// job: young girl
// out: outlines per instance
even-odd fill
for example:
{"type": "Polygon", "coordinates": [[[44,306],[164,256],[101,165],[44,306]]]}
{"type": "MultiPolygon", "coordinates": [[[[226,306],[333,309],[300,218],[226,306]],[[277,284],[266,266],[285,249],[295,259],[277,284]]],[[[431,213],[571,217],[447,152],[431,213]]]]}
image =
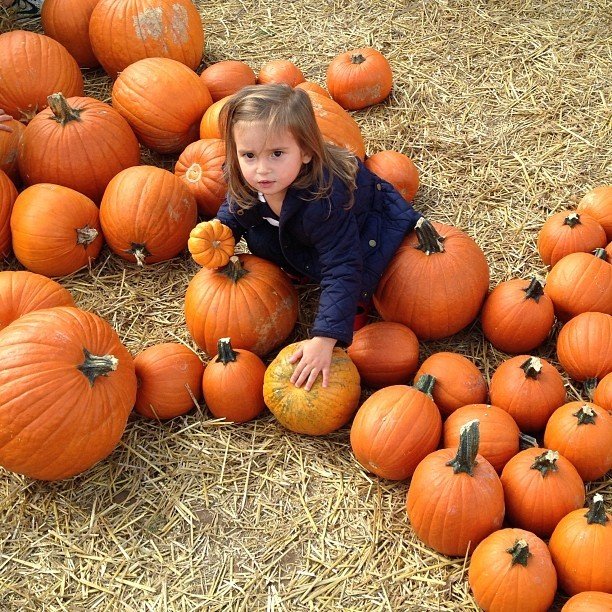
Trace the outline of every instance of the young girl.
{"type": "Polygon", "coordinates": [[[324,388],[328,383],[333,346],[338,343],[346,347],[351,343],[358,304],[368,305],[385,268],[398,248],[405,234],[411,230],[420,216],[392,186],[372,173],[349,151],[324,142],[307,92],[284,85],[256,85],[241,89],[223,107],[221,118],[226,145],[225,176],[229,192],[216,217],[231,228],[237,242],[243,235],[252,254],[274,262],[290,274],[306,277],[321,284],[321,291],[318,311],[308,340],[302,343],[291,359],[296,366],[290,382],[309,391],[320,373],[324,388]]]}

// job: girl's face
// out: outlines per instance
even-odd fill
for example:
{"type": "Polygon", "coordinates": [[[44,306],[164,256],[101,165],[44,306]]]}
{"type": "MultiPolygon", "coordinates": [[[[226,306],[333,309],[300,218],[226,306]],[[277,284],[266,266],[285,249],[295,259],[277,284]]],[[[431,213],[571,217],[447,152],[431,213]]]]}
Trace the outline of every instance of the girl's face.
{"type": "Polygon", "coordinates": [[[239,121],[234,125],[233,132],[240,169],[245,180],[253,189],[263,194],[270,205],[279,209],[288,189],[298,176],[303,164],[308,163],[312,156],[301,149],[291,132],[287,130],[271,133],[264,122],[249,122],[239,121]]]}

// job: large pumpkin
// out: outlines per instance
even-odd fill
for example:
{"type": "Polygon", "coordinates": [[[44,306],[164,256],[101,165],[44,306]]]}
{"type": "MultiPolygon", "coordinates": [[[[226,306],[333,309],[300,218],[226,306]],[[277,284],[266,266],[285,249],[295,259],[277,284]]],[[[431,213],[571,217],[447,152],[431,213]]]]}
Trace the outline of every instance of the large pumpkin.
{"type": "Polygon", "coordinates": [[[288,361],[298,348],[299,343],[293,343],[283,348],[267,368],[264,379],[264,400],[269,409],[283,426],[294,432],[318,436],[327,434],[338,429],[347,423],[356,411],[361,391],[358,371],[345,351],[337,347],[333,349],[328,386],[322,387],[322,376],[318,376],[311,389],[307,392],[304,387],[297,387],[289,380],[296,366],[288,361]]]}
{"type": "Polygon", "coordinates": [[[57,307],[28,313],[9,325],[0,332],[0,464],[7,469],[36,479],[59,480],[79,474],[110,454],[119,441],[136,398],[136,379],[132,358],[110,325],[97,315],[69,307],[57,307]]]}
{"type": "Polygon", "coordinates": [[[413,161],[407,156],[397,151],[389,150],[384,150],[376,153],[365,160],[365,166],[376,175],[381,178],[392,184],[405,200],[409,202],[413,200],[419,186],[419,173],[413,161]]]}
{"type": "Polygon", "coordinates": [[[488,289],[489,279],[489,269],[483,253],[476,243],[465,233],[453,227],[421,219],[417,223],[415,231],[406,237],[381,278],[374,297],[374,304],[383,319],[403,323],[412,329],[420,340],[430,340],[444,338],[461,330],[474,320],[479,311],[488,289]]]}
{"type": "Polygon", "coordinates": [[[49,108],[43,110],[29,123],[21,139],[18,158],[20,174],[25,184],[52,183],[69,187],[85,195],[98,204],[109,181],[122,170],[140,164],[140,149],[137,139],[125,119],[109,105],[92,98],[82,97],[65,98],[60,92],[48,97],[49,108]]]}
{"type": "Polygon", "coordinates": [[[112,91],[112,105],[129,123],[141,143],[159,153],[179,153],[189,144],[198,138],[199,124],[205,111],[212,103],[212,99],[204,83],[193,70],[175,60],[161,57],[141,59],[125,68],[114,83],[112,91]]]}
{"type": "Polygon", "coordinates": [[[135,261],[138,265],[151,264],[175,257],[186,247],[190,231],[197,223],[197,207],[194,197],[183,182],[167,170],[153,166],[136,166],[122,171],[111,180],[104,194],[100,207],[100,220],[105,237],[111,249],[119,256],[129,261],[135,261]]]}
{"type": "MultiPolygon", "coordinates": [[[[194,70],[199,66],[202,57],[204,45],[204,35],[201,19],[197,9],[190,0],[100,0],[94,8],[89,23],[89,35],[93,51],[107,73],[113,78],[131,64],[144,58],[157,57],[168,58],[178,61],[194,70]]],[[[188,100],[189,96],[183,96],[183,101],[188,100]]]]}
{"type": "Polygon", "coordinates": [[[46,36],[23,30],[15,30],[0,35],[0,84],[0,108],[17,119],[31,119],[36,113],[47,105],[47,97],[53,93],[60,91],[67,97],[83,95],[83,79],[78,64],[61,44],[46,36]]]}
{"type": "Polygon", "coordinates": [[[234,60],[224,60],[210,65],[201,73],[200,77],[204,82],[208,89],[214,102],[231,95],[235,93],[244,87],[256,84],[256,75],[249,65],[242,61],[234,60]]]}
{"type": "Polygon", "coordinates": [[[13,183],[10,179],[4,172],[0,170],[0,261],[7,258],[11,252],[11,240],[10,219],[14,203],[17,197],[17,191],[13,183]]]}
{"type": "Polygon", "coordinates": [[[188,330],[199,347],[211,356],[216,354],[218,339],[231,336],[233,347],[249,350],[260,356],[264,356],[284,341],[290,334],[297,320],[298,310],[297,292],[286,274],[271,262],[249,254],[233,256],[225,267],[218,269],[203,268],[190,281],[185,297],[185,317],[188,330]]]}
{"type": "Polygon", "coordinates": [[[15,183],[19,180],[19,176],[17,164],[18,147],[25,128],[24,124],[14,119],[2,123],[11,130],[0,130],[0,170],[6,173],[9,178],[15,183]]]}
{"type": "Polygon", "coordinates": [[[577,208],[578,212],[588,214],[597,220],[605,230],[608,242],[612,240],[612,185],[601,185],[592,189],[585,194],[578,204],[577,208]]]}

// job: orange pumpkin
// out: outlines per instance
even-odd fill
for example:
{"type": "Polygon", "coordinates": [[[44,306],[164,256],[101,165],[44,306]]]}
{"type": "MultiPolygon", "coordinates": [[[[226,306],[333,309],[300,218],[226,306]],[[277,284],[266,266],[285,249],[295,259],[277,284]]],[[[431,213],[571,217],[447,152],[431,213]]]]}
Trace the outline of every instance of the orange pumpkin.
{"type": "Polygon", "coordinates": [[[194,227],[190,234],[188,242],[188,248],[194,260],[200,265],[204,267],[214,269],[227,265],[234,253],[235,241],[233,234],[230,228],[221,223],[217,218],[212,220],[200,223],[194,227]]]}
{"type": "Polygon", "coordinates": [[[295,387],[289,380],[296,366],[288,361],[300,344],[293,343],[283,348],[266,369],[264,380],[264,400],[269,409],[283,426],[294,432],[316,436],[325,435],[338,429],[347,423],[356,411],[361,391],[358,371],[345,351],[337,347],[333,349],[328,386],[324,388],[322,384],[322,377],[318,376],[309,392],[302,387],[295,387]]]}
{"type": "Polygon", "coordinates": [[[24,124],[12,118],[11,120],[3,122],[3,125],[11,129],[10,131],[0,130],[0,170],[6,173],[9,178],[15,183],[19,180],[19,176],[17,164],[17,157],[19,144],[25,128],[24,124]]]}
{"type": "Polygon", "coordinates": [[[0,260],[8,258],[11,253],[11,240],[10,219],[14,203],[17,197],[17,191],[13,183],[10,179],[4,172],[0,170],[0,260]]]}
{"type": "Polygon", "coordinates": [[[225,60],[210,65],[201,73],[200,77],[203,81],[208,89],[214,102],[231,95],[243,88],[243,87],[256,84],[256,76],[253,70],[244,61],[230,60],[225,60]]]}
{"type": "Polygon", "coordinates": [[[229,100],[230,96],[227,96],[215,102],[211,106],[207,108],[200,122],[199,131],[200,139],[223,139],[223,135],[221,129],[220,117],[222,109],[226,102],[229,100]]]}
{"type": "Polygon", "coordinates": [[[412,201],[417,192],[419,185],[419,173],[413,161],[405,155],[399,152],[391,150],[384,150],[376,153],[366,159],[365,166],[371,171],[381,178],[392,184],[406,201],[412,201]]]}
{"type": "Polygon", "coordinates": [[[612,608],[612,594],[595,591],[583,591],[571,597],[562,608],[561,612],[609,612],[612,608]]]}
{"type": "Polygon", "coordinates": [[[305,80],[304,76],[299,68],[292,62],[288,60],[279,59],[277,60],[271,60],[263,64],[257,76],[257,82],[260,84],[270,84],[283,83],[293,87],[305,80]]]}
{"type": "Polygon", "coordinates": [[[302,89],[306,91],[311,91],[324,96],[324,97],[331,98],[331,97],[327,90],[318,84],[314,82],[310,81],[305,81],[298,84],[294,87],[297,88],[302,89]]]}
{"type": "Polygon", "coordinates": [[[585,194],[578,204],[577,209],[579,213],[585,213],[596,219],[605,230],[608,241],[612,241],[612,185],[602,185],[592,189],[585,194]]]}
{"type": "Polygon", "coordinates": [[[612,372],[602,378],[597,385],[594,391],[593,397],[593,401],[596,405],[600,406],[605,410],[612,412],[612,372]]]}

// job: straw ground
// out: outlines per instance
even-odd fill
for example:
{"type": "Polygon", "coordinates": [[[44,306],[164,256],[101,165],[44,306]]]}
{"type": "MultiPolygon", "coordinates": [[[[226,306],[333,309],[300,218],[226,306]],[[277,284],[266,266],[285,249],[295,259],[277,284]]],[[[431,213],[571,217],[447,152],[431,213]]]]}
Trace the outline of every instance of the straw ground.
{"type": "MultiPolygon", "coordinates": [[[[3,471],[0,475],[0,611],[154,610],[285,611],[308,610],[477,610],[466,582],[466,560],[446,558],[427,549],[413,535],[403,507],[408,482],[392,483],[367,475],[351,456],[347,428],[321,439],[295,435],[282,429],[269,414],[241,427],[216,421],[201,404],[186,416],[162,423],[132,416],[119,448],[107,459],[77,478],[57,483],[36,482],[3,471]]],[[[485,251],[494,283],[514,277],[546,273],[534,250],[537,231],[549,213],[572,207],[590,187],[611,182],[612,13],[609,1],[404,1],[326,0],[320,3],[224,0],[198,3],[207,37],[204,63],[241,58],[257,71],[264,61],[278,57],[293,60],[309,79],[324,84],[326,65],[338,52],[367,45],[377,47],[391,62],[395,79],[393,93],[383,104],[355,113],[371,153],[394,148],[414,158],[422,183],[414,205],[433,219],[457,225],[469,233],[485,251]]],[[[105,251],[92,268],[61,280],[81,306],[109,319],[133,354],[157,342],[177,340],[193,347],[182,312],[185,289],[196,268],[187,256],[140,270],[105,251]]],[[[505,355],[491,348],[477,325],[443,342],[422,344],[422,358],[438,350],[456,350],[473,359],[488,379],[505,355]]],[[[293,339],[304,337],[316,309],[317,289],[311,286],[301,289],[302,311],[293,339]]],[[[108,101],[111,83],[100,71],[86,73],[87,93],[108,101]]],[[[609,507],[612,495],[609,478],[589,485],[589,491],[601,490],[609,507]]],[[[4,15],[2,28],[40,29],[37,19],[19,25],[4,15]]],[[[172,170],[174,159],[147,154],[145,160],[172,170]]],[[[554,360],[554,338],[535,353],[554,360]]],[[[567,381],[570,398],[578,398],[583,390],[567,381]]]]}

